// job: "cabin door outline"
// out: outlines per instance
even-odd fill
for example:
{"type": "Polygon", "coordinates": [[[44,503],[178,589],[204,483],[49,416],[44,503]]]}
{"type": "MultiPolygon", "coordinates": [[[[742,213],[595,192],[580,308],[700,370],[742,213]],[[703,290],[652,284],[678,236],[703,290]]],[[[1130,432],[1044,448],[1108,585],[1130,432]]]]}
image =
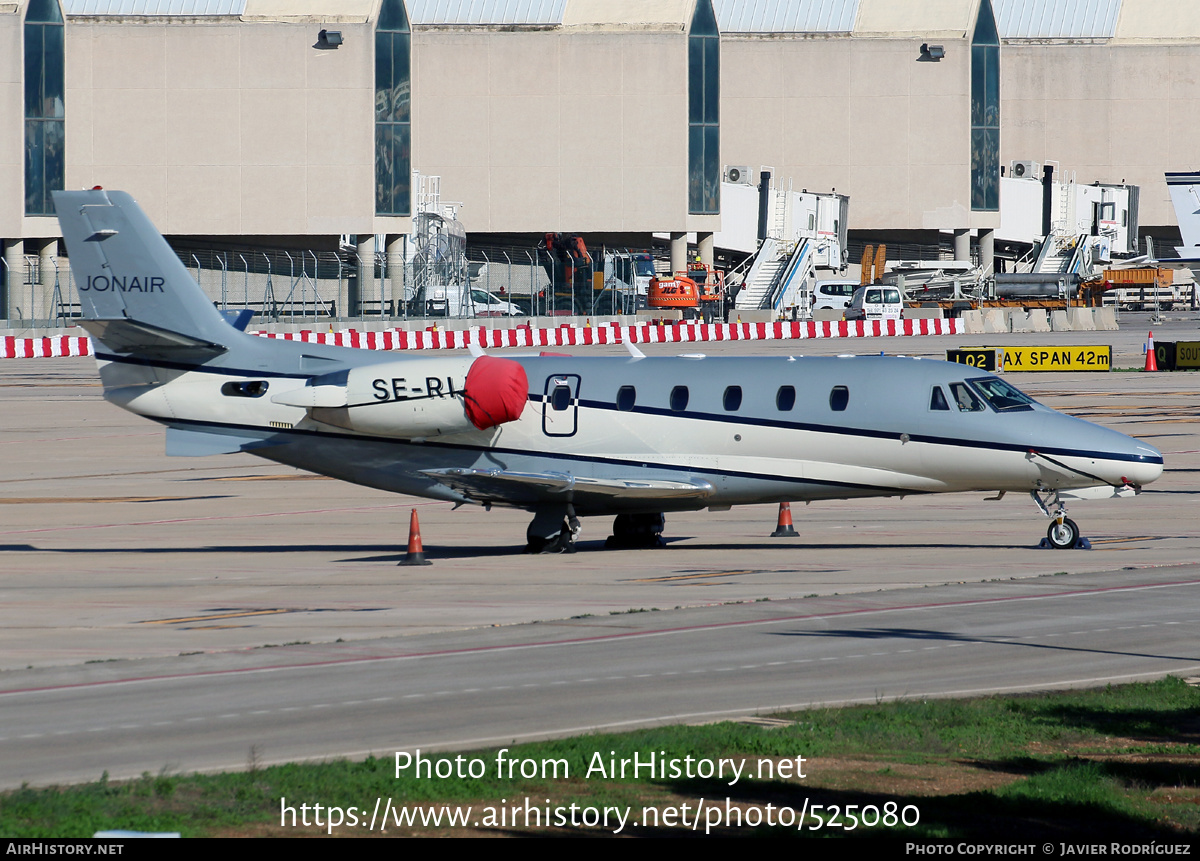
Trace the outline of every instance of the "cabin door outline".
{"type": "Polygon", "coordinates": [[[577,374],[554,374],[547,377],[542,401],[542,427],[544,435],[554,437],[572,437],[577,433],[579,393],[582,378],[577,374]]]}

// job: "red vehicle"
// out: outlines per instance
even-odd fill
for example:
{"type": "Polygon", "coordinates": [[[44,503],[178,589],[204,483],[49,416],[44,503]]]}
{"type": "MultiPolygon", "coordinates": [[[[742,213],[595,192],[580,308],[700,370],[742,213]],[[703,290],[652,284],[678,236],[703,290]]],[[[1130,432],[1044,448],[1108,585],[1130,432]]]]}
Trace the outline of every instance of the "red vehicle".
{"type": "Polygon", "coordinates": [[[689,264],[687,274],[677,273],[673,276],[659,276],[652,279],[648,289],[647,306],[652,309],[683,310],[685,320],[701,316],[708,322],[722,315],[725,294],[724,273],[698,261],[689,264]]]}

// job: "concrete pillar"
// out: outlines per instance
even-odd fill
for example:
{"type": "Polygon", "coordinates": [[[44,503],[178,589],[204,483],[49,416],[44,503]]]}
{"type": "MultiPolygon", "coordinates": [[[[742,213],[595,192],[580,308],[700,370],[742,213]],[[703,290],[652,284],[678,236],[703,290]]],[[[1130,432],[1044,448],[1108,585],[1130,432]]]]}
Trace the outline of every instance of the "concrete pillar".
{"type": "Polygon", "coordinates": [[[698,249],[701,262],[709,266],[713,266],[714,262],[714,234],[710,232],[698,234],[698,249]]]}
{"type": "Polygon", "coordinates": [[[980,265],[989,273],[995,273],[994,262],[994,230],[993,229],[980,230],[979,237],[980,265]]]}
{"type": "Polygon", "coordinates": [[[2,244],[4,263],[3,283],[0,287],[0,320],[13,320],[17,317],[15,309],[22,303],[20,295],[24,272],[23,243],[18,239],[4,239],[2,244]]]}
{"type": "MultiPolygon", "coordinates": [[[[405,303],[405,284],[404,257],[406,236],[400,234],[388,234],[386,238],[386,260],[389,291],[390,295],[384,298],[391,301],[391,313],[396,316],[404,316],[405,303]]],[[[386,306],[381,312],[381,316],[389,310],[386,306]]]]}
{"type": "Polygon", "coordinates": [[[56,264],[56,259],[58,255],[58,238],[40,240],[39,257],[39,279],[34,306],[31,316],[38,320],[48,321],[53,317],[55,310],[53,299],[57,273],[56,264]]]}
{"type": "Polygon", "coordinates": [[[956,260],[970,261],[970,231],[968,227],[954,230],[954,256],[956,260]]]}
{"type": "Polygon", "coordinates": [[[376,299],[374,279],[375,265],[375,234],[357,235],[357,277],[353,282],[347,281],[344,300],[339,297],[339,305],[337,312],[339,318],[345,319],[360,316],[360,302],[365,299],[376,299]]]}
{"type": "Polygon", "coordinates": [[[670,256],[672,273],[686,271],[687,265],[687,234],[682,232],[672,232],[670,235],[671,249],[670,256]]]}

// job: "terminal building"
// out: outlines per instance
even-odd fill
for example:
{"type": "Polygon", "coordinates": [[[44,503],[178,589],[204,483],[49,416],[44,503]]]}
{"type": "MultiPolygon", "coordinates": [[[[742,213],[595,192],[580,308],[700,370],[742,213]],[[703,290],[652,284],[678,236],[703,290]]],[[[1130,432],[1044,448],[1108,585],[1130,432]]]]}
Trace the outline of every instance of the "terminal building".
{"type": "Polygon", "coordinates": [[[0,317],[13,325],[50,316],[43,288],[60,250],[50,191],[97,186],[130,191],[171,241],[200,247],[338,249],[340,236],[357,237],[357,247],[399,261],[433,178],[472,241],[531,243],[545,233],[565,232],[643,249],[664,235],[679,262],[693,236],[699,255],[711,259],[722,224],[722,183],[731,168],[849,197],[855,236],[935,244],[947,236],[987,257],[1000,219],[1001,172],[1014,165],[1056,164],[1080,181],[1138,185],[1141,232],[1172,236],[1175,219],[1162,174],[1200,164],[1200,5],[1166,0],[164,0],[0,0],[0,317]]]}

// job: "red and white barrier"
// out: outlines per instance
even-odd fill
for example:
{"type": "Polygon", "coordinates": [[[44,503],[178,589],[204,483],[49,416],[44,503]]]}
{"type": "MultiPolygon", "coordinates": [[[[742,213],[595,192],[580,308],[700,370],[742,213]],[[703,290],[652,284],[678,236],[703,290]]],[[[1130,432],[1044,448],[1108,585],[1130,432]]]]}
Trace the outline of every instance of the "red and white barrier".
{"type": "Polygon", "coordinates": [[[0,358],[39,358],[92,355],[90,339],[85,336],[62,336],[35,338],[21,338],[10,336],[3,336],[0,340],[0,358]]]}
{"type": "MultiPolygon", "coordinates": [[[[937,335],[962,335],[962,319],[906,319],[861,321],[722,323],[670,323],[662,325],[644,324],[625,326],[615,324],[593,327],[563,326],[555,328],[494,328],[478,327],[462,330],[433,329],[408,331],[397,329],[375,332],[344,330],[340,332],[253,333],[264,337],[375,350],[465,349],[473,342],[485,348],[525,348],[574,347],[601,344],[617,344],[627,340],[637,343],[685,343],[732,340],[754,341],[937,335]]],[[[90,338],[71,336],[24,338],[5,336],[0,339],[0,358],[33,358],[92,355],[90,338]]]]}

